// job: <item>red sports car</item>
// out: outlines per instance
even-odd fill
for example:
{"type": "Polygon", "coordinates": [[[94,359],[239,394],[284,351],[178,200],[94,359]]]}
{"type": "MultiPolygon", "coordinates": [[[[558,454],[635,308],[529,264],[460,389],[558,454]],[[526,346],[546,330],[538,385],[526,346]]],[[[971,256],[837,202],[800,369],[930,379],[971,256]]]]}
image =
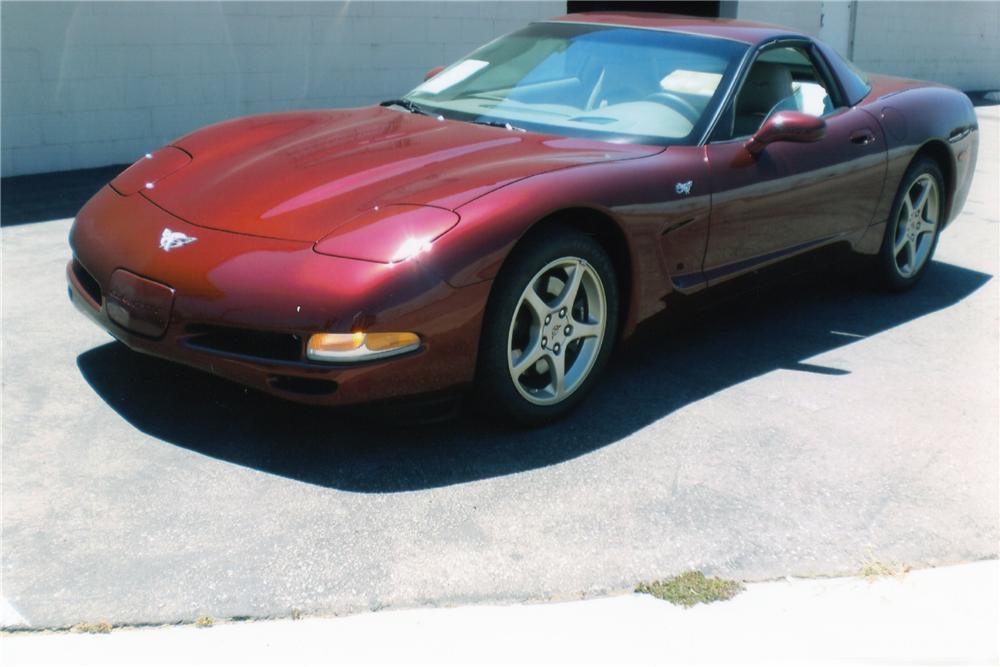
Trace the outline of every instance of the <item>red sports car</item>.
{"type": "Polygon", "coordinates": [[[943,85],[862,74],[828,47],[802,34],[775,26],[648,14],[590,13],[539,22],[492,42],[427,79],[406,96],[369,108],[280,113],[231,120],[195,132],[144,156],[93,197],[78,214],[70,236],[69,291],[78,308],[134,350],[187,364],[285,398],[324,404],[347,404],[472,387],[484,406],[521,422],[538,423],[564,414],[583,399],[620,339],[663,308],[669,294],[690,295],[771,264],[836,244],[868,256],[879,280],[893,290],[912,286],[925,273],[941,231],[961,210],[970,186],[978,145],[977,120],[968,97],[943,85]]]}

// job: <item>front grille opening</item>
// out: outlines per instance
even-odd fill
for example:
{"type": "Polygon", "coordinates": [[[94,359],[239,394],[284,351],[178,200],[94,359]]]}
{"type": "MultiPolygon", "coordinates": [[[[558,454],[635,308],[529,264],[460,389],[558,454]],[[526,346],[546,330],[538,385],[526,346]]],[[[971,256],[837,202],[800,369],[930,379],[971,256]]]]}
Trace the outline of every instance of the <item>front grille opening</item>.
{"type": "Polygon", "coordinates": [[[235,328],[201,325],[188,327],[189,332],[194,334],[186,340],[188,345],[206,350],[279,361],[300,361],[302,354],[302,338],[294,334],[247,330],[235,328]]]}
{"type": "Polygon", "coordinates": [[[100,308],[102,301],[102,291],[97,281],[83,266],[78,260],[74,259],[72,263],[72,270],[74,275],[87,296],[100,308]]]}
{"type": "Polygon", "coordinates": [[[325,395],[335,393],[338,384],[334,381],[283,375],[276,375],[269,378],[269,382],[272,387],[279,390],[297,394],[310,395],[325,395]]]}

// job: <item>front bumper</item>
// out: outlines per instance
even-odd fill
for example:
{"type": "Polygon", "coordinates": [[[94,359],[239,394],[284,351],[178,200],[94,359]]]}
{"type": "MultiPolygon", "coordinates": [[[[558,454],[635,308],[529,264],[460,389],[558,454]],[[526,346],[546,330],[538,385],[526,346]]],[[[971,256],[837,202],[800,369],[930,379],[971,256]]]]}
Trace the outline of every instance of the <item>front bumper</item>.
{"type": "MultiPolygon", "coordinates": [[[[161,210],[139,194],[121,196],[106,186],[80,211],[69,236],[74,258],[66,269],[70,296],[78,309],[133,350],[182,363],[281,397],[307,403],[341,405],[435,392],[470,383],[473,378],[481,323],[490,283],[461,288],[451,287],[427,265],[427,256],[393,266],[316,254],[310,244],[236,234],[192,225],[161,210]],[[306,360],[304,348],[310,334],[320,332],[349,332],[356,329],[371,331],[412,331],[421,337],[421,348],[398,357],[349,365],[333,365],[306,360]],[[107,293],[114,274],[124,271],[173,291],[173,302],[165,307],[163,334],[153,335],[148,327],[124,328],[122,316],[111,316],[123,303],[121,296],[107,293]],[[165,252],[158,243],[165,228],[197,238],[197,242],[165,252]]],[[[144,308],[151,306],[125,299],[127,307],[144,308]]]]}

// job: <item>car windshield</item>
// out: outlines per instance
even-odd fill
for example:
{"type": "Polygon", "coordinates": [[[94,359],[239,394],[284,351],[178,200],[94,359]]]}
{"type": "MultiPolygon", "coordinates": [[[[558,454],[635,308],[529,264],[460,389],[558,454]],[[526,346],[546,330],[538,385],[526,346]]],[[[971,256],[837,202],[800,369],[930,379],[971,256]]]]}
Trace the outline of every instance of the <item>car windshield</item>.
{"type": "Polygon", "coordinates": [[[413,108],[457,120],[512,126],[534,131],[619,142],[668,145],[697,143],[748,46],[737,41],[665,31],[552,22],[535,24],[487,44],[411,91],[405,98],[413,108]]]}

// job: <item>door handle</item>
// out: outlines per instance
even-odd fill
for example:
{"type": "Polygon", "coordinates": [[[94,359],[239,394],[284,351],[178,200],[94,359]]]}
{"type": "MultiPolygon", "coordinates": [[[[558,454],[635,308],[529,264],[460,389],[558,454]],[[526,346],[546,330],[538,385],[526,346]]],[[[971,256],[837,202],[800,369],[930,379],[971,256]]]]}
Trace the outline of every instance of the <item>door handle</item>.
{"type": "Polygon", "coordinates": [[[874,143],[876,139],[874,133],[868,129],[861,129],[863,130],[858,130],[851,134],[850,141],[855,144],[862,145],[868,145],[874,143]]]}

